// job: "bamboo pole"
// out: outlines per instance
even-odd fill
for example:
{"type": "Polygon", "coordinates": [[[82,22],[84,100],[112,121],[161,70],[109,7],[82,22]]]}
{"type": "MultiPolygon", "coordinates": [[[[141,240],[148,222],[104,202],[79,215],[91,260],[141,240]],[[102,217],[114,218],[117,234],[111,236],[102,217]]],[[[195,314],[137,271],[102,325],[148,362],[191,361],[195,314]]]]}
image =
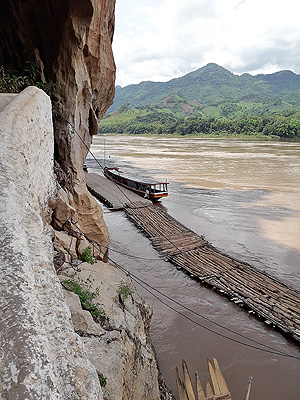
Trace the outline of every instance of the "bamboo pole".
{"type": "Polygon", "coordinates": [[[185,361],[186,360],[182,360],[182,366],[184,377],[184,381],[187,394],[189,400],[196,400],[194,393],[190,376],[187,365],[185,361]]]}
{"type": "Polygon", "coordinates": [[[252,385],[252,376],[250,375],[248,383],[247,390],[245,398],[245,400],[249,400],[250,398],[250,393],[252,385]]]}
{"type": "Polygon", "coordinates": [[[198,400],[204,400],[206,399],[204,391],[199,378],[197,370],[195,374],[196,381],[196,385],[198,400]]]}

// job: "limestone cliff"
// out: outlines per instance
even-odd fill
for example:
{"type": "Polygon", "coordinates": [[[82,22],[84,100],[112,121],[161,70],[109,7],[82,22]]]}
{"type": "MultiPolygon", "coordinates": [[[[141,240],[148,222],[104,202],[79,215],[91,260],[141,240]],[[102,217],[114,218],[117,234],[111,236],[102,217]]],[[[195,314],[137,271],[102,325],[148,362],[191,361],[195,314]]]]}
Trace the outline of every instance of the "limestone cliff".
{"type": "Polygon", "coordinates": [[[2,240],[0,255],[0,395],[3,400],[18,399],[41,399],[130,400],[148,400],[171,399],[159,375],[154,351],[149,336],[151,309],[138,295],[129,278],[112,265],[99,262],[93,265],[82,263],[73,268],[71,263],[65,263],[65,273],[72,274],[75,270],[81,282],[92,282],[91,289],[97,295],[95,301],[101,303],[105,313],[103,321],[94,322],[89,311],[82,310],[78,295],[62,289],[54,268],[52,238],[54,234],[57,247],[68,247],[70,262],[77,257],[73,238],[64,232],[56,232],[48,224],[51,219],[49,201],[57,191],[53,170],[53,129],[50,99],[43,91],[34,87],[29,87],[19,94],[0,95],[0,135],[1,139],[0,156],[0,194],[1,198],[0,219],[0,229],[2,240]],[[103,397],[98,376],[107,377],[107,386],[103,397]],[[120,285],[131,288],[123,298],[120,285]]]}
{"type": "Polygon", "coordinates": [[[1,139],[0,154],[0,195],[1,199],[0,220],[0,229],[2,241],[0,252],[0,397],[5,400],[30,399],[102,399],[97,373],[87,354],[83,343],[74,331],[70,313],[65,301],[53,264],[53,251],[50,226],[45,222],[50,218],[48,201],[55,191],[55,183],[53,173],[53,129],[50,99],[43,91],[34,87],[29,87],[18,95],[0,95],[0,135],[1,139]]]}
{"type": "Polygon", "coordinates": [[[108,324],[102,327],[92,321],[90,315],[82,310],[76,295],[62,290],[54,267],[71,269],[88,243],[80,231],[105,247],[109,242],[107,228],[104,222],[101,209],[86,188],[82,166],[93,136],[97,131],[97,123],[113,100],[115,69],[111,47],[114,25],[114,0],[3,0],[0,15],[0,65],[22,71],[25,61],[35,62],[39,69],[38,81],[46,84],[50,80],[58,85],[52,96],[55,114],[52,121],[50,98],[36,87],[28,87],[20,95],[8,94],[0,97],[0,176],[1,216],[0,229],[3,244],[0,252],[0,397],[6,400],[30,399],[103,400],[98,374],[103,373],[107,378],[107,389],[104,395],[106,399],[122,400],[163,399],[172,398],[160,386],[155,356],[148,334],[148,327],[151,314],[149,308],[135,292],[127,302],[120,303],[117,297],[120,278],[129,283],[128,279],[110,266],[98,262],[94,270],[81,266],[83,276],[93,273],[103,291],[100,300],[105,307],[108,324]]]}
{"type": "Polygon", "coordinates": [[[101,211],[86,189],[82,169],[87,150],[82,141],[89,147],[93,134],[97,133],[97,122],[112,103],[114,94],[115,66],[111,46],[114,28],[114,14],[115,0],[36,0],[20,1],[4,0],[1,8],[0,21],[0,65],[21,71],[26,61],[33,62],[39,66],[41,72],[38,80],[44,82],[52,81],[58,84],[53,97],[55,101],[56,112],[54,120],[56,173],[60,187],[55,208],[54,226],[60,230],[70,213],[90,238],[107,245],[109,240],[107,230],[103,220],[101,211]]]}
{"type": "MultiPolygon", "coordinates": [[[[154,350],[149,335],[149,327],[152,314],[152,310],[138,294],[129,277],[111,264],[100,262],[92,265],[86,263],[80,264],[80,270],[75,277],[85,282],[90,281],[90,291],[100,290],[94,301],[100,303],[105,313],[106,321],[102,328],[94,322],[89,313],[81,309],[78,296],[69,291],[65,291],[65,296],[70,308],[75,331],[81,336],[87,350],[88,355],[96,369],[98,374],[107,378],[107,383],[103,391],[104,400],[137,400],[172,399],[166,394],[160,393],[161,388],[154,350]],[[128,289],[127,294],[123,297],[120,293],[122,287],[128,289]]],[[[61,281],[65,280],[66,276],[60,276],[61,281]]]]}

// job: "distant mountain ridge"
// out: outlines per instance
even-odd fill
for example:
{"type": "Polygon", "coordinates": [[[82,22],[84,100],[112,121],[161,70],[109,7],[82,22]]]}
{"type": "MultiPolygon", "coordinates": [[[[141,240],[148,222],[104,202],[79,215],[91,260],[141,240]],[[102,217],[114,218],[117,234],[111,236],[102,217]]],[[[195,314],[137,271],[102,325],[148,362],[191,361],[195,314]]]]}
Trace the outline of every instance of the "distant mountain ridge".
{"type": "Polygon", "coordinates": [[[215,106],[221,103],[233,103],[244,102],[272,104],[276,106],[281,105],[281,109],[294,109],[300,107],[300,75],[296,74],[291,71],[287,70],[280,71],[272,74],[261,74],[253,76],[249,74],[236,75],[224,68],[214,63],[211,63],[205,66],[178,78],[173,79],[167,82],[158,82],[146,81],[124,87],[116,86],[116,93],[113,105],[110,107],[109,112],[115,111],[124,104],[134,107],[156,104],[173,93],[177,93],[181,97],[190,102],[196,102],[200,105],[207,106],[215,106]]]}

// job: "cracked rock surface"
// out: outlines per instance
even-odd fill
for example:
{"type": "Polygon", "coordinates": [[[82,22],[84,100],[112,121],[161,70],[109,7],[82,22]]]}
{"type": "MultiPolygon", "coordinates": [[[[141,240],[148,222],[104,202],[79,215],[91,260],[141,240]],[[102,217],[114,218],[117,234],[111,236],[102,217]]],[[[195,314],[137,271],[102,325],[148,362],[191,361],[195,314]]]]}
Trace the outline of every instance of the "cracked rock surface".
{"type": "Polygon", "coordinates": [[[50,218],[47,202],[56,189],[53,173],[53,130],[50,99],[43,91],[34,87],[29,87],[17,96],[0,95],[2,106],[0,113],[0,135],[1,139],[0,154],[0,230],[2,242],[0,252],[0,398],[4,400],[45,399],[102,399],[101,389],[95,368],[87,355],[83,341],[74,331],[69,309],[65,301],[60,283],[53,265],[52,232],[46,220],[50,218]]]}
{"type": "MultiPolygon", "coordinates": [[[[140,297],[128,276],[111,264],[99,262],[92,265],[87,263],[80,264],[80,272],[75,274],[80,279],[91,282],[91,292],[99,288],[99,295],[95,300],[104,309],[107,321],[100,329],[100,324],[94,322],[92,318],[86,319],[84,315],[87,312],[82,310],[79,317],[78,312],[78,306],[73,293],[66,291],[66,299],[71,311],[75,331],[79,333],[84,343],[89,357],[99,374],[107,378],[107,383],[103,390],[104,399],[111,400],[145,400],[166,398],[161,394],[159,386],[159,374],[154,350],[149,337],[149,326],[152,314],[150,306],[140,297]],[[125,298],[120,298],[120,285],[130,288],[130,294],[125,298]]],[[[65,275],[60,277],[61,281],[66,279],[65,275]]]]}

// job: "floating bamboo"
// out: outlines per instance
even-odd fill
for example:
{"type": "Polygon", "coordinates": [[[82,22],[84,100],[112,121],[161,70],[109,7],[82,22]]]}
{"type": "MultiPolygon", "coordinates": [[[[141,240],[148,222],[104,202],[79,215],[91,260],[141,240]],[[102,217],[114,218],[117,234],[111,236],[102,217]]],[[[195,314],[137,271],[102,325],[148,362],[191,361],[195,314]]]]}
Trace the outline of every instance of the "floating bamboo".
{"type": "Polygon", "coordinates": [[[140,228],[150,239],[154,248],[158,250],[160,254],[174,264],[177,268],[182,269],[208,286],[221,292],[239,306],[244,306],[247,310],[251,310],[265,320],[269,326],[274,326],[292,336],[295,340],[300,341],[300,291],[292,288],[266,273],[219,251],[208,242],[176,220],[163,210],[149,201],[125,189],[120,190],[115,184],[96,174],[86,174],[87,184],[91,192],[110,207],[117,209],[124,208],[128,218],[140,228]]]}
{"type": "Polygon", "coordinates": [[[225,380],[223,375],[219,367],[217,360],[214,357],[213,360],[208,359],[208,366],[210,381],[207,381],[205,387],[205,391],[204,391],[197,372],[195,373],[196,381],[196,391],[194,391],[190,376],[186,362],[182,359],[183,381],[179,376],[178,368],[176,366],[176,380],[179,398],[179,400],[232,400],[232,398],[225,380]]]}
{"type": "Polygon", "coordinates": [[[167,213],[157,206],[151,205],[142,207],[138,203],[128,205],[125,210],[127,216],[133,222],[149,237],[154,247],[166,258],[176,266],[197,278],[203,283],[217,290],[228,297],[238,305],[252,310],[266,321],[268,325],[276,327],[300,342],[300,291],[292,288],[268,274],[219,251],[208,242],[173,218],[167,213]]]}

